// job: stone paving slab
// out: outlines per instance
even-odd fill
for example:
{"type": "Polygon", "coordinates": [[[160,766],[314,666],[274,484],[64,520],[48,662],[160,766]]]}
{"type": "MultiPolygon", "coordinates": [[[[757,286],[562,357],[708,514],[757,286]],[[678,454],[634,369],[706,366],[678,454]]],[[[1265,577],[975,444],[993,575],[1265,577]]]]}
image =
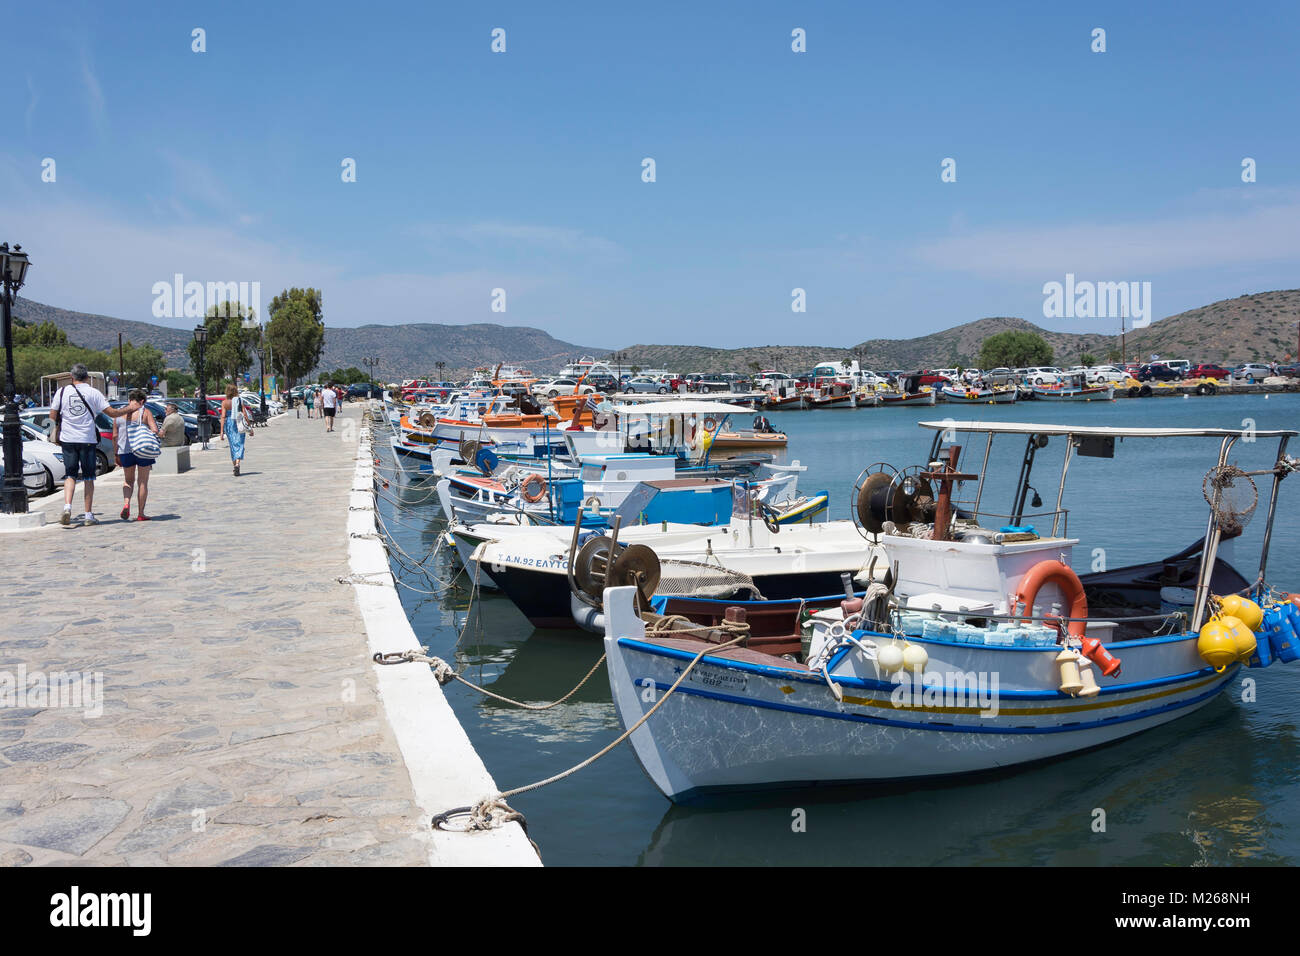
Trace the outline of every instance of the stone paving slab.
{"type": "MultiPolygon", "coordinates": [[[[421,829],[410,778],[380,703],[354,589],[335,580],[348,575],[348,500],[355,464],[360,406],[349,406],[329,436],[321,420],[282,416],[248,438],[242,477],[233,477],[225,443],[195,453],[193,471],[151,478],[148,509],[156,521],[122,523],[120,471],[97,481],[95,508],[102,525],[0,535],[0,557],[11,578],[0,593],[0,681],[27,676],[26,706],[0,706],[0,864],[183,865],[422,865],[429,861],[429,838],[421,829]],[[82,706],[53,706],[33,694],[55,671],[81,675],[82,706]],[[94,703],[96,681],[102,681],[102,707],[94,703]]],[[[62,496],[33,501],[57,521],[62,496]]]]}

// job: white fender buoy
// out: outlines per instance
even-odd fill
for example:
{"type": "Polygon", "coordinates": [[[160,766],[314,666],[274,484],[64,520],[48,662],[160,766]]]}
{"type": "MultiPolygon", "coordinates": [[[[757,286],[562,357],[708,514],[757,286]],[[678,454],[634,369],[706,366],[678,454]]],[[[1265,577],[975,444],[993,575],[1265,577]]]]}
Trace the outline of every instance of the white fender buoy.
{"type": "Polygon", "coordinates": [[[902,661],[903,667],[913,674],[922,673],[928,662],[928,654],[924,648],[917,644],[909,643],[902,653],[902,661]]]}
{"type": "Polygon", "coordinates": [[[888,674],[893,674],[904,667],[904,652],[895,641],[878,648],[877,662],[881,670],[888,674]]]}

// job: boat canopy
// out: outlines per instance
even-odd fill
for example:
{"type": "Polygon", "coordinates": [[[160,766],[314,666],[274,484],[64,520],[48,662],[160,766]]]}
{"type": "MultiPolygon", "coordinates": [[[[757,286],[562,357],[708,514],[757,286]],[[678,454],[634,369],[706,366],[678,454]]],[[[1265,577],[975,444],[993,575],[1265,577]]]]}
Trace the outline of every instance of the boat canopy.
{"type": "Polygon", "coordinates": [[[616,411],[624,415],[639,415],[643,414],[662,415],[690,414],[697,415],[750,414],[753,410],[749,408],[718,402],[712,402],[696,400],[684,400],[676,401],[670,400],[638,404],[632,403],[614,406],[616,411]]]}
{"type": "MultiPolygon", "coordinates": [[[[1202,428],[1167,428],[1060,425],[1006,422],[960,422],[948,420],[919,422],[921,427],[933,430],[988,434],[1034,435],[1096,437],[1141,438],[1192,437],[1209,438],[1241,437],[1244,433],[1244,429],[1202,428]]],[[[1255,430],[1251,433],[1257,438],[1294,437],[1300,434],[1294,430],[1255,430]]]]}

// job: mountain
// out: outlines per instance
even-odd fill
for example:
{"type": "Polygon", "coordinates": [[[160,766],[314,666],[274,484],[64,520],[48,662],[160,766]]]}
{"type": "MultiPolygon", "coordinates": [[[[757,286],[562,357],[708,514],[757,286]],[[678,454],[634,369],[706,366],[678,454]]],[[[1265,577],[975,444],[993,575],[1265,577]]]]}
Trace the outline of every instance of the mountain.
{"type": "MultiPolygon", "coordinates": [[[[535,366],[538,372],[555,370],[585,354],[604,355],[608,349],[567,343],[537,329],[490,324],[444,325],[425,323],[389,326],[369,325],[356,328],[328,328],[320,366],[324,371],[353,366],[363,369],[362,358],[378,358],[377,375],[387,379],[436,374],[435,362],[446,361],[445,375],[464,377],[480,366],[505,362],[535,366]]],[[[152,344],[164,352],[169,368],[189,368],[188,345],[193,336],[189,330],[72,311],[17,297],[13,315],[35,325],[48,320],[64,330],[73,344],[102,351],[116,350],[119,330],[134,345],[152,344]]]]}
{"type": "MultiPolygon", "coordinates": [[[[1041,335],[1054,350],[1056,365],[1077,365],[1082,354],[1089,352],[1104,363],[1111,351],[1121,349],[1118,332],[1070,333],[1046,329],[1020,318],[990,316],[942,331],[908,339],[870,339],[850,348],[835,346],[770,346],[721,349],[692,346],[636,345],[624,348],[624,364],[687,371],[750,371],[753,363],[790,372],[805,371],[818,362],[844,359],[859,351],[866,366],[881,369],[909,369],[976,365],[983,339],[1006,330],[1029,331],[1041,335]]],[[[1277,361],[1297,354],[1297,325],[1300,321],[1300,290],[1283,290],[1239,296],[1168,317],[1126,334],[1125,351],[1129,360],[1147,360],[1150,355],[1234,365],[1250,361],[1277,361]]]]}
{"type": "MultiPolygon", "coordinates": [[[[773,345],[722,349],[697,346],[640,344],[623,348],[622,367],[666,368],[681,372],[750,371],[754,364],[798,373],[821,361],[838,360],[858,351],[869,368],[904,369],[976,364],[983,339],[1000,331],[1023,330],[1038,333],[1053,347],[1057,365],[1077,364],[1082,353],[1090,352],[1102,362],[1119,346],[1119,336],[1111,330],[1095,333],[1067,333],[1042,328],[1021,318],[988,317],[912,339],[870,339],[848,349],[841,346],[773,345]]],[[[446,361],[445,375],[462,378],[478,367],[504,362],[527,365],[538,373],[552,372],[581,355],[607,356],[609,350],[565,342],[537,329],[489,324],[447,325],[426,323],[327,329],[321,368],[362,367],[364,358],[378,358],[378,374],[383,380],[436,374],[435,362],[446,361]]],[[[1240,296],[1167,317],[1126,335],[1127,358],[1146,359],[1150,354],[1233,365],[1241,362],[1282,360],[1297,353],[1297,324],[1300,320],[1300,290],[1281,290],[1240,296]]],[[[172,367],[187,367],[190,331],[98,315],[74,312],[18,298],[14,315],[31,322],[53,321],[76,345],[105,350],[115,349],[119,330],[135,345],[151,343],[163,351],[172,367]]]]}

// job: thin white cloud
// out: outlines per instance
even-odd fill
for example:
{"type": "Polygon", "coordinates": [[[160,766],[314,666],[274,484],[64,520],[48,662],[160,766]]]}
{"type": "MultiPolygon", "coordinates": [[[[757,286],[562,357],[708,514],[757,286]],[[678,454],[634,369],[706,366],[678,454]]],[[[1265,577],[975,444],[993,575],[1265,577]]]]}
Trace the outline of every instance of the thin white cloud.
{"type": "Polygon", "coordinates": [[[1109,279],[1134,279],[1162,273],[1300,260],[1300,203],[1294,195],[1279,191],[1267,197],[1271,202],[1244,200],[1225,210],[1227,194],[1216,192],[1202,197],[1198,205],[1215,209],[1154,220],[1107,223],[1080,223],[1064,226],[1034,226],[984,230],[920,243],[912,250],[916,260],[938,268],[993,279],[1062,275],[1066,272],[1109,279]]]}
{"type": "Polygon", "coordinates": [[[107,129],[108,119],[105,99],[102,88],[93,66],[88,48],[83,46],[81,53],[81,65],[82,77],[86,90],[88,105],[92,121],[98,131],[102,133],[107,129]]]}
{"type": "Polygon", "coordinates": [[[24,112],[24,127],[27,133],[31,134],[33,126],[33,122],[38,101],[38,94],[33,79],[29,73],[26,77],[26,81],[29,97],[27,106],[24,112]]]}

